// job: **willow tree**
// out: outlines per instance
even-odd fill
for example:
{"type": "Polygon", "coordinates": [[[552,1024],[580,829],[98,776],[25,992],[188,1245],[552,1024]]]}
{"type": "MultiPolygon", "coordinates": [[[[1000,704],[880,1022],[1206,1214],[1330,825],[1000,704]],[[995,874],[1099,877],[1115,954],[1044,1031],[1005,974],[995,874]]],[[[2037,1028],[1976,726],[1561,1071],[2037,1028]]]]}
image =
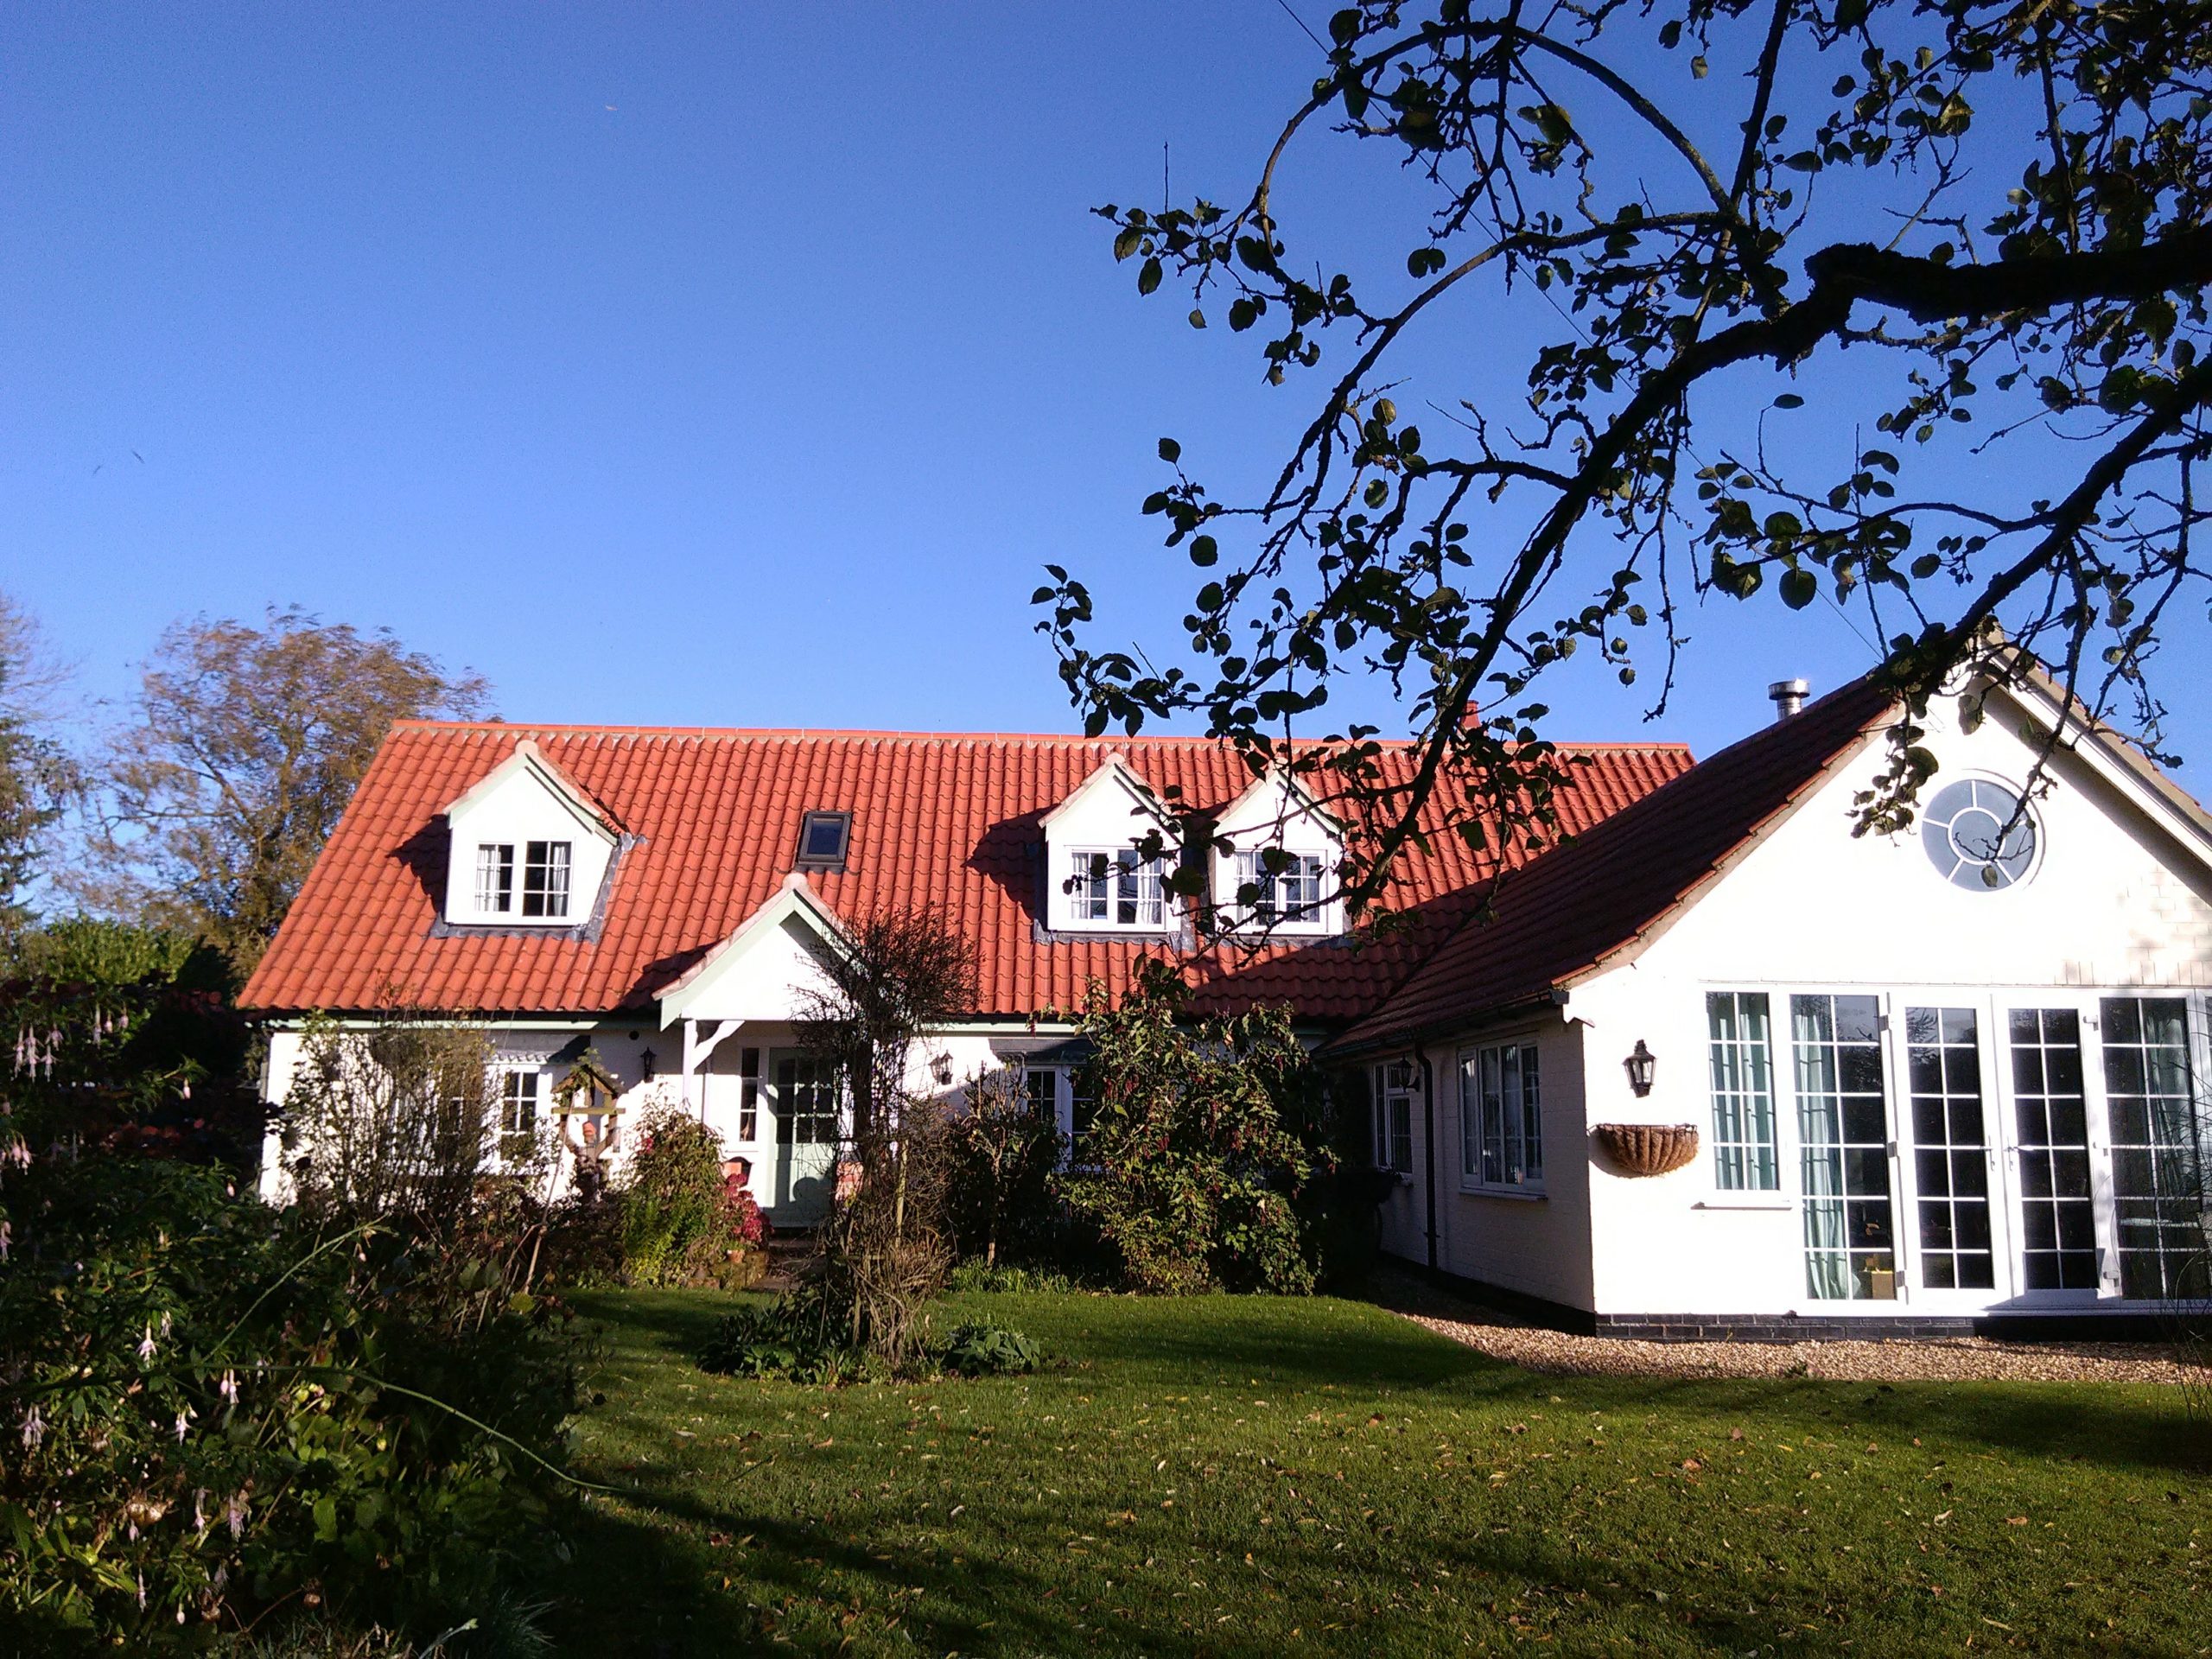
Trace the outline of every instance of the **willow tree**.
{"type": "MultiPolygon", "coordinates": [[[[1172,438],[1160,445],[1173,475],[1143,504],[1201,573],[1177,652],[1094,648],[1090,593],[1065,570],[1039,592],[1067,683],[1094,732],[1196,711],[1257,762],[1281,757],[1291,734],[1338,741],[1293,753],[1370,832],[1344,869],[1344,897],[1372,912],[1423,808],[1477,844],[1495,830],[1541,841],[1567,766],[1542,740],[1542,681],[1594,662],[1665,706],[1693,598],[1843,607],[1872,625],[1880,670],[1916,707],[1965,669],[2013,677],[2033,652],[2093,713],[2164,749],[2153,663],[2161,638],[2204,604],[2194,469],[2207,455],[2204,283],[2212,276],[2212,6],[2202,0],[1367,0],[1333,16],[1315,79],[1288,114],[1242,204],[1101,208],[1142,293],[1187,289],[1191,324],[1255,334],[1264,380],[1303,398],[1297,435],[1268,483],[1217,496],[1172,438]],[[1409,172],[1426,213],[1393,244],[1383,214],[1353,248],[1308,246],[1279,203],[1315,147],[1336,143],[1409,172]],[[1385,774],[1365,724],[1329,725],[1319,711],[1344,676],[1381,674],[1396,694],[1418,764],[1385,774]],[[1455,310],[1469,347],[1435,344],[1455,310]],[[1506,392],[1480,385],[1504,357],[1506,392]]],[[[1929,763],[1908,727],[1869,823],[1901,823],[1929,763]]]]}

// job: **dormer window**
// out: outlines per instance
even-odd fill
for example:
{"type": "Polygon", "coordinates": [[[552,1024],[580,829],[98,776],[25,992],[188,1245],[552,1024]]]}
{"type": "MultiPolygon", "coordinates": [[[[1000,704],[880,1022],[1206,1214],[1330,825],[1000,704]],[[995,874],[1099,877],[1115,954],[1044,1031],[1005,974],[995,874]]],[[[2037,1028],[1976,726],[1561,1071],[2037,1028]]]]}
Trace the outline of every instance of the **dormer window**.
{"type": "Polygon", "coordinates": [[[1268,856],[1257,851],[1236,854],[1237,889],[1240,894],[1249,888],[1258,889],[1247,913],[1257,925],[1315,925],[1323,919],[1323,859],[1313,855],[1275,855],[1279,867],[1270,871],[1268,856]]]}
{"type": "Polygon", "coordinates": [[[842,872],[847,858],[852,814],[842,810],[810,810],[803,816],[796,869],[842,872]]]}
{"type": "Polygon", "coordinates": [[[1160,930],[1167,924],[1161,859],[1144,859],[1133,847],[1116,849],[1073,849],[1068,885],[1071,918],[1080,925],[1160,930]]]}
{"type": "MultiPolygon", "coordinates": [[[[567,841],[529,841],[522,843],[520,915],[534,919],[558,919],[569,916],[571,885],[572,843],[567,841]]],[[[482,917],[516,914],[516,842],[486,842],[477,845],[475,912],[482,917]]]]}

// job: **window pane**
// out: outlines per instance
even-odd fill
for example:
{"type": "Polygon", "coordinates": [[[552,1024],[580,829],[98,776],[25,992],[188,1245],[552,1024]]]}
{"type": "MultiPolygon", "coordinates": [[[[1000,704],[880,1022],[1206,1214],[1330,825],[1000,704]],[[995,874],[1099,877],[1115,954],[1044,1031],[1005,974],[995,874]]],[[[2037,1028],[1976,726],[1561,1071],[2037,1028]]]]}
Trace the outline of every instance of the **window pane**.
{"type": "Polygon", "coordinates": [[[514,850],[512,844],[480,844],[477,849],[474,911],[483,914],[502,914],[512,912],[514,850]]]}
{"type": "Polygon", "coordinates": [[[1909,1008],[1904,1021],[1913,1101],[1913,1168],[1920,1191],[1920,1282],[1930,1289],[1994,1289],[1999,1266],[1988,1248],[1988,1143],[1982,1124],[1982,1045],[1974,1008],[1909,1008]]]}
{"type": "Polygon", "coordinates": [[[1890,1300],[1897,1295],[1885,1098],[1879,1060],[1878,1004],[1872,996],[1795,995],[1791,1006],[1803,1189],[1802,1207],[1808,1294],[1822,1298],[1890,1300]]]}
{"type": "Polygon", "coordinates": [[[2030,1290],[2097,1288],[2098,1280],[2091,1196],[2087,1184],[2086,1108],[2082,1093],[2078,1015],[2073,1009],[2013,1009],[2009,1014],[2023,1227],[2023,1283],[2030,1290]]]}
{"type": "Polygon", "coordinates": [[[1463,1177],[1472,1179],[1479,1176],[1478,1154],[1481,1137],[1479,1115],[1480,1090],[1477,1058],[1471,1054],[1461,1056],[1458,1066],[1463,1177]]]}
{"type": "Polygon", "coordinates": [[[2205,1132],[2190,1084],[2186,1002],[2177,998],[2106,998],[2101,1010],[2113,1154],[2113,1200],[2122,1293],[2128,1297],[2165,1300],[2201,1298],[2206,1294],[2205,1132]]]}
{"type": "Polygon", "coordinates": [[[522,914],[533,917],[562,918],[569,914],[570,842],[533,841],[526,843],[524,874],[522,914]]]}
{"type": "Polygon", "coordinates": [[[1707,998],[1711,1062],[1716,1185],[1725,1190],[1777,1191],[1779,1184],[1777,1126],[1773,1106],[1768,999],[1764,993],[1713,993],[1707,998]]]}

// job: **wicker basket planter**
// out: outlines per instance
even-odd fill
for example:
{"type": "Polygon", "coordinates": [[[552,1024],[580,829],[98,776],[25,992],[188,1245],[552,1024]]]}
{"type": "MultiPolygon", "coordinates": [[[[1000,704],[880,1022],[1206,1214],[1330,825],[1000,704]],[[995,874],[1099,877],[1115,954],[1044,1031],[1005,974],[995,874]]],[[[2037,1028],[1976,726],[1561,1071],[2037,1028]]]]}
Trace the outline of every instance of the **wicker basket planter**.
{"type": "Polygon", "coordinates": [[[1610,1161],[1624,1174],[1632,1177],[1656,1177],[1682,1168],[1694,1160],[1700,1146],[1699,1133],[1695,1126],[1603,1123],[1595,1126],[1594,1137],[1610,1161]]]}

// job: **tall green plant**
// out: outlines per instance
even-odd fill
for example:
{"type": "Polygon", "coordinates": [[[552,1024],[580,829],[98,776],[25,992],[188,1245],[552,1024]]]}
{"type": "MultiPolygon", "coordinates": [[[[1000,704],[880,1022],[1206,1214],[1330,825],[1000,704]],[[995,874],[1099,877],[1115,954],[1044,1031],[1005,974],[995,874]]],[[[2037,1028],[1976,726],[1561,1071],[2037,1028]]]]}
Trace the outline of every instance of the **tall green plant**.
{"type": "Polygon", "coordinates": [[[1077,1091],[1095,1102],[1095,1116],[1082,1147],[1086,1164],[1062,1178],[1062,1191],[1075,1211],[1097,1226],[1133,1287],[1153,1293],[1189,1293],[1214,1287],[1306,1294],[1315,1287],[1318,1249],[1303,1217],[1309,1187],[1332,1167],[1325,1089],[1284,1008],[1257,1008],[1232,1019],[1189,1019],[1185,995],[1169,973],[1150,972],[1116,1005],[1094,985],[1079,1029],[1094,1051],[1077,1075],[1077,1091]]]}
{"type": "Polygon", "coordinates": [[[654,1286],[691,1284],[706,1276],[732,1248],[736,1211],[723,1180],[719,1141],[702,1123],[675,1108],[664,1105],[649,1110],[639,1128],[626,1181],[619,1192],[624,1274],[632,1284],[654,1286]]]}

